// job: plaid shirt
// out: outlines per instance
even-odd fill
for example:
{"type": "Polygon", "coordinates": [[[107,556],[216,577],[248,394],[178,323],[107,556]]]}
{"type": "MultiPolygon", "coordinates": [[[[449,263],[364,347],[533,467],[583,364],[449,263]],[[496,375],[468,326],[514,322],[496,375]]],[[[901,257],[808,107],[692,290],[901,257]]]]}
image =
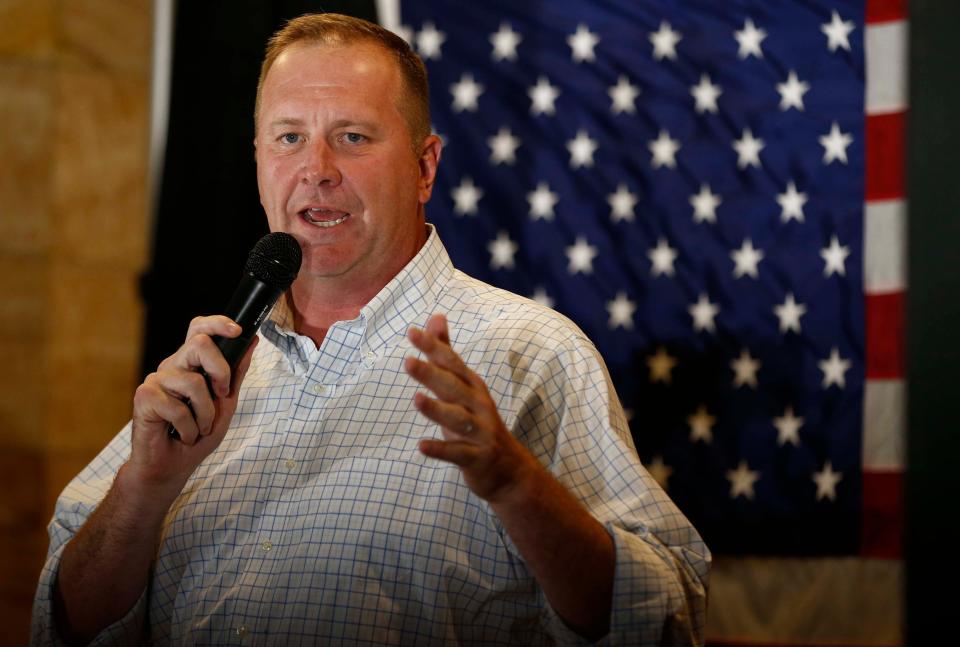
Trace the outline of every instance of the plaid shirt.
{"type": "MultiPolygon", "coordinates": [[[[266,322],[229,431],[222,443],[196,470],[169,511],[149,585],[132,611],[97,637],[102,643],[195,644],[527,644],[583,642],[560,621],[491,508],[467,488],[456,466],[426,458],[417,449],[418,439],[439,436],[439,429],[411,406],[419,385],[402,370],[404,356],[418,354],[404,336],[410,325],[423,326],[432,312],[447,314],[453,347],[486,382],[508,428],[605,526],[615,541],[616,567],[609,641],[618,644],[660,644],[662,635],[682,645],[702,640],[709,552],[695,531],[641,465],[604,364],[591,342],[569,320],[531,301],[481,283],[456,270],[432,227],[429,240],[415,258],[354,319],[331,326],[320,347],[291,329],[291,314],[282,301],[266,322]]],[[[63,549],[104,496],[131,449],[129,425],[64,489],[49,527],[50,549],[34,603],[33,642],[55,642],[50,595],[63,549]]]]}

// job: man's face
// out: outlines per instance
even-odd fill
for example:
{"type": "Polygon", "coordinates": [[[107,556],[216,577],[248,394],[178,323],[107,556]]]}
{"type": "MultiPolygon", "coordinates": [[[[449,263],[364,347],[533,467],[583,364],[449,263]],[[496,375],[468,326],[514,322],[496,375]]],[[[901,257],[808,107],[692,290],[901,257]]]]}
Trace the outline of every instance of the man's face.
{"type": "Polygon", "coordinates": [[[419,160],[414,153],[408,126],[397,106],[403,83],[395,60],[383,49],[367,42],[341,46],[298,44],[286,49],[275,61],[263,84],[260,115],[255,142],[259,191],[271,231],[285,231],[296,237],[305,252],[300,278],[335,279],[344,285],[384,285],[411,259],[426,238],[421,209],[429,198],[439,157],[439,141],[428,137],[419,160]]]}

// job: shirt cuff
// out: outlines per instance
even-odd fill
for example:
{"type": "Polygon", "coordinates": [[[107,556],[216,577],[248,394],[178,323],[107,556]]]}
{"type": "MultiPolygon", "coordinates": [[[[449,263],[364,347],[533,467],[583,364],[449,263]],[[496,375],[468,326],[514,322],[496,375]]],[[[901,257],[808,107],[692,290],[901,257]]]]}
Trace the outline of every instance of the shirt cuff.
{"type": "Polygon", "coordinates": [[[615,543],[616,564],[611,609],[610,632],[605,640],[610,644],[638,644],[702,645],[706,608],[706,586],[683,559],[653,537],[647,538],[611,524],[605,524],[615,543]]]}

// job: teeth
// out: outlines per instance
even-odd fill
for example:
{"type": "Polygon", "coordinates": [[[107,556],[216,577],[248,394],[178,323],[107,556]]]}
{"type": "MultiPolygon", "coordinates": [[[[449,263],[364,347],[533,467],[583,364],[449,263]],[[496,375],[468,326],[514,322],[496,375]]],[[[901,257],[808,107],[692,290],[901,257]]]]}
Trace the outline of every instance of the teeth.
{"type": "Polygon", "coordinates": [[[350,216],[346,214],[341,217],[334,220],[315,220],[311,214],[330,213],[332,212],[319,209],[310,208],[304,214],[305,220],[318,227],[325,228],[333,227],[342,223],[350,216]]]}

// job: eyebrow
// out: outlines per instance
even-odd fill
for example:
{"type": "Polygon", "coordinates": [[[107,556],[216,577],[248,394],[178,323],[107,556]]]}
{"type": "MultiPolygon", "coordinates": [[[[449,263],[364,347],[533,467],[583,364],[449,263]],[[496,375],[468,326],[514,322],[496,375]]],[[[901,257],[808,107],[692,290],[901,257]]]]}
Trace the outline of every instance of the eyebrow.
{"type": "Polygon", "coordinates": [[[270,128],[274,128],[278,126],[301,126],[305,123],[303,120],[294,118],[280,118],[271,122],[269,125],[270,128]]]}
{"type": "MultiPolygon", "coordinates": [[[[378,130],[377,123],[365,120],[351,119],[340,119],[330,124],[331,128],[338,128],[350,126],[356,126],[372,130],[378,130]]],[[[268,128],[273,129],[278,127],[289,126],[301,127],[305,125],[305,121],[301,119],[290,117],[281,117],[269,123],[268,128]]]]}

